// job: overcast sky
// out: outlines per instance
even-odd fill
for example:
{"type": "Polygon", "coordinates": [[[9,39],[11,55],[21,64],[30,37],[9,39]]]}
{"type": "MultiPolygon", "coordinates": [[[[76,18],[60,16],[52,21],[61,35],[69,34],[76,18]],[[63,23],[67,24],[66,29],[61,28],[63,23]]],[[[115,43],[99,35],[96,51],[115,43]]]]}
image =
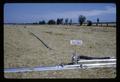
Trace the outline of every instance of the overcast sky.
{"type": "Polygon", "coordinates": [[[95,3],[8,3],[4,5],[4,22],[7,23],[26,23],[37,22],[41,20],[49,21],[47,20],[52,19],[56,20],[58,18],[68,18],[74,20],[72,21],[78,23],[78,19],[79,15],[83,15],[86,16],[87,20],[92,20],[90,21],[96,22],[97,17],[98,19],[99,17],[100,21],[105,22],[115,22],[116,20],[116,6],[115,4],[107,3],[100,3],[102,4],[98,3],[99,4],[95,3]]]}

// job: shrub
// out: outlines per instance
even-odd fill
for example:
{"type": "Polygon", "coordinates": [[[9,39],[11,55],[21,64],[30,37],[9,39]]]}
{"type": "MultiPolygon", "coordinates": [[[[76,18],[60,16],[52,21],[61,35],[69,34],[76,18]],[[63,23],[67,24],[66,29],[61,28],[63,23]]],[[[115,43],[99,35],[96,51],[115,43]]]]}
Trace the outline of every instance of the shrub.
{"type": "Polygon", "coordinates": [[[88,20],[87,21],[87,26],[92,26],[92,21],[88,20]]]}
{"type": "Polygon", "coordinates": [[[81,15],[80,15],[78,19],[79,24],[81,25],[85,22],[86,18],[85,16],[81,15]]]}
{"type": "Polygon", "coordinates": [[[57,23],[53,20],[49,20],[48,23],[49,24],[55,24],[57,23]]]}

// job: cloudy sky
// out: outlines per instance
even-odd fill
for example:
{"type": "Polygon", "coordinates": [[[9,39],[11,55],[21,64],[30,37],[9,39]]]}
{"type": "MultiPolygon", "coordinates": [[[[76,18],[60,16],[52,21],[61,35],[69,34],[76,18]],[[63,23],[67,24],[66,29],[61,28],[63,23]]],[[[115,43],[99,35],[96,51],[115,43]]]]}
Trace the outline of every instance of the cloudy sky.
{"type": "Polygon", "coordinates": [[[116,20],[116,6],[115,4],[107,3],[8,3],[4,5],[4,22],[7,23],[26,23],[37,22],[41,20],[49,21],[47,20],[52,19],[56,20],[58,18],[68,18],[73,20],[73,22],[77,23],[78,21],[78,19],[79,15],[83,15],[86,16],[87,20],[92,20],[90,21],[96,22],[97,17],[98,19],[99,17],[100,21],[105,22],[115,22],[116,20]]]}

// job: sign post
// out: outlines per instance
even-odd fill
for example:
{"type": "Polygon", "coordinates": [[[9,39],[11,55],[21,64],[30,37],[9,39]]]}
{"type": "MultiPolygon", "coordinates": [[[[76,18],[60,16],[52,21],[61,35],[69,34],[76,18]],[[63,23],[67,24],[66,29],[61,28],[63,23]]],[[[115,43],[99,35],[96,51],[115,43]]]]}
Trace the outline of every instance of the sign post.
{"type": "Polygon", "coordinates": [[[75,53],[73,53],[72,61],[73,63],[77,63],[77,53],[76,46],[78,45],[79,46],[83,44],[83,41],[81,40],[70,40],[70,44],[73,45],[73,46],[75,53]]]}
{"type": "Polygon", "coordinates": [[[80,46],[84,43],[83,42],[82,40],[70,40],[70,44],[74,46],[75,48],[75,54],[76,52],[76,47],[77,45],[80,46]]]}

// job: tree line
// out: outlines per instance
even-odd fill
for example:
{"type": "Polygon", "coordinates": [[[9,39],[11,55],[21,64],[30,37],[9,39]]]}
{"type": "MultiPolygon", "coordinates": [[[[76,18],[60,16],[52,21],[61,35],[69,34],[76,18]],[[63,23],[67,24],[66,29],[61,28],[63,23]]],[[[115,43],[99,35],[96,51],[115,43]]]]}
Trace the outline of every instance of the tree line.
{"type": "MultiPolygon", "coordinates": [[[[32,24],[36,24],[45,25],[43,24],[56,25],[54,24],[59,25],[72,25],[73,21],[72,23],[72,19],[68,19],[68,18],[65,19],[61,18],[57,18],[57,20],[51,19],[47,21],[49,22],[45,22],[45,20],[39,21],[38,23],[36,22],[32,24]],[[63,20],[64,20],[64,21],[63,22],[63,20]]],[[[80,26],[83,25],[84,21],[85,23],[85,20],[87,23],[87,26],[91,26],[92,24],[92,22],[93,21],[89,20],[86,21],[86,18],[85,16],[81,15],[78,17],[78,21],[80,26]]],[[[97,18],[97,26],[99,23],[99,18],[97,18]]]]}

